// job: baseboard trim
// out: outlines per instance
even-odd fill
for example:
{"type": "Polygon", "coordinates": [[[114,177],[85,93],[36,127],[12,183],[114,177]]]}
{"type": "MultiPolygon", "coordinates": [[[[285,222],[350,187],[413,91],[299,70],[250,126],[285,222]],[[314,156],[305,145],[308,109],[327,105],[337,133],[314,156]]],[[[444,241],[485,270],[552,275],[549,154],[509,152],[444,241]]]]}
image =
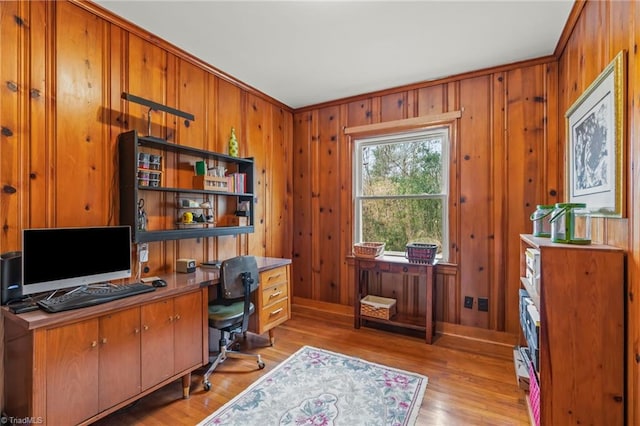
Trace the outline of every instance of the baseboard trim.
{"type": "Polygon", "coordinates": [[[338,321],[342,323],[349,323],[353,324],[354,319],[353,312],[353,307],[339,304],[317,301],[305,298],[293,297],[292,300],[292,312],[294,313],[306,315],[312,315],[322,319],[338,321]]]}
{"type": "Polygon", "coordinates": [[[484,329],[476,327],[462,325],[442,322],[436,322],[436,334],[449,335],[468,339],[490,343],[499,345],[512,347],[518,343],[518,336],[506,332],[484,329]]]}
{"type": "MultiPolygon", "coordinates": [[[[483,329],[475,327],[443,322],[436,322],[436,334],[447,335],[511,347],[518,343],[518,336],[506,332],[483,329]]],[[[292,312],[297,314],[315,316],[319,318],[347,323],[353,323],[354,319],[353,307],[344,305],[313,300],[308,298],[292,297],[292,312]]]]}

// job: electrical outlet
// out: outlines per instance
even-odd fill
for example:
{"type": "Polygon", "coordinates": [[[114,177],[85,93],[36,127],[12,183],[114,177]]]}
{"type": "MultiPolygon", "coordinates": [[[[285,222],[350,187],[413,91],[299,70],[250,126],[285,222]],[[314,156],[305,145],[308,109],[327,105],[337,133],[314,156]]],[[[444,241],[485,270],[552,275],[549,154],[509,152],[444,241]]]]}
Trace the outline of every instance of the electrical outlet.
{"type": "Polygon", "coordinates": [[[488,298],[478,298],[478,311],[484,312],[488,312],[489,308],[488,303],[488,298]]]}
{"type": "Polygon", "coordinates": [[[464,307],[470,309],[474,308],[473,307],[473,297],[467,296],[465,296],[464,299],[464,307]]]}
{"type": "Polygon", "coordinates": [[[143,243],[138,245],[138,252],[139,260],[142,264],[143,263],[148,261],[148,245],[147,243],[143,243]]]}

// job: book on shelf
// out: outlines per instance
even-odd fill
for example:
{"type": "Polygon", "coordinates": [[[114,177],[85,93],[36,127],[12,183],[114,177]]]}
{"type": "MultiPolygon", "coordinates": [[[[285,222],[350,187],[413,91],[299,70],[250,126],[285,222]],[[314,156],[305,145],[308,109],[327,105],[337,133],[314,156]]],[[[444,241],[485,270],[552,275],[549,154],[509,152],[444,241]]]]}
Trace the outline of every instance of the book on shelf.
{"type": "Polygon", "coordinates": [[[246,193],[246,173],[232,173],[227,175],[227,187],[229,192],[240,193],[246,193]]]}

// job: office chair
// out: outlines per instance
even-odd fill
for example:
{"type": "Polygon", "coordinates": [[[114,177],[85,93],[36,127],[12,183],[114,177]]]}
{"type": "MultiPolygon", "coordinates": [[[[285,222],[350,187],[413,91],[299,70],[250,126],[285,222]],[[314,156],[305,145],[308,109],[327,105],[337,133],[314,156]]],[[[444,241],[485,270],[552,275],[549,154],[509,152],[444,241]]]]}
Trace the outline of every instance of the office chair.
{"type": "Polygon", "coordinates": [[[217,366],[228,358],[256,358],[259,369],[263,369],[265,365],[261,358],[260,354],[247,354],[239,352],[239,345],[237,338],[239,334],[246,335],[250,315],[254,313],[255,309],[254,305],[251,301],[251,293],[259,287],[259,274],[256,259],[252,256],[238,256],[222,262],[220,268],[220,282],[218,286],[218,296],[208,309],[208,319],[209,327],[220,331],[219,350],[216,356],[210,358],[211,364],[204,376],[203,382],[205,391],[212,389],[209,377],[217,366]]]}

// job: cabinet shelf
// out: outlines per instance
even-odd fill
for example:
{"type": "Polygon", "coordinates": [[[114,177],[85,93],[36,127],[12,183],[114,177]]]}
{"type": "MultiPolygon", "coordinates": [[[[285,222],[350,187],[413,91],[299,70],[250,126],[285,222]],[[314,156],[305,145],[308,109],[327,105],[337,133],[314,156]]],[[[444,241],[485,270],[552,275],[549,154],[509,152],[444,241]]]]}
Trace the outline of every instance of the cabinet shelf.
{"type": "Polygon", "coordinates": [[[528,279],[524,277],[520,277],[520,280],[523,288],[527,291],[528,295],[539,310],[540,307],[540,297],[538,293],[534,287],[529,283],[528,279]]]}
{"type": "Polygon", "coordinates": [[[131,226],[132,240],[137,243],[254,233],[254,196],[253,191],[254,162],[252,158],[239,158],[188,146],[175,144],[152,136],[138,136],[136,130],[120,133],[118,140],[120,192],[120,224],[131,226]],[[238,173],[245,177],[246,192],[234,192],[171,186],[189,179],[188,171],[183,168],[187,159],[195,165],[196,161],[212,162],[229,170],[230,173],[238,173]],[[164,194],[175,194],[177,198],[198,195],[210,202],[214,221],[198,223],[199,226],[175,228],[167,223],[168,217],[179,217],[184,210],[207,209],[198,207],[184,207],[167,203],[164,194]],[[153,155],[162,154],[162,165],[168,169],[147,171],[162,174],[163,178],[154,185],[139,185],[138,172],[138,161],[140,153],[153,155]],[[234,215],[240,203],[248,207],[248,214],[245,223],[230,223],[227,217],[234,215]],[[139,227],[139,201],[144,200],[145,213],[154,219],[154,224],[149,223],[146,229],[139,227]],[[215,226],[213,223],[222,223],[230,226],[215,226]],[[173,155],[179,155],[179,162],[174,161],[173,155]],[[224,211],[217,211],[223,206],[224,211]]]}
{"type": "Polygon", "coordinates": [[[209,210],[212,208],[210,207],[203,207],[197,206],[199,207],[189,207],[177,206],[176,209],[183,210],[209,210]]]}
{"type": "Polygon", "coordinates": [[[252,226],[241,227],[240,225],[235,227],[215,227],[186,229],[159,230],[155,231],[138,231],[136,234],[136,241],[140,243],[158,241],[162,241],[183,239],[220,236],[234,235],[254,232],[254,227],[252,226]]]}
{"type": "Polygon", "coordinates": [[[211,195],[230,196],[234,196],[249,199],[253,199],[254,194],[250,193],[243,192],[243,193],[223,191],[216,191],[199,189],[187,188],[163,187],[138,186],[137,190],[144,191],[156,191],[176,193],[189,194],[204,194],[211,195]]]}
{"type": "Polygon", "coordinates": [[[237,157],[233,157],[228,155],[205,150],[188,146],[175,144],[162,139],[150,136],[136,136],[138,146],[143,146],[168,152],[185,154],[206,159],[212,159],[230,163],[244,164],[253,166],[253,159],[246,159],[237,157]]]}

